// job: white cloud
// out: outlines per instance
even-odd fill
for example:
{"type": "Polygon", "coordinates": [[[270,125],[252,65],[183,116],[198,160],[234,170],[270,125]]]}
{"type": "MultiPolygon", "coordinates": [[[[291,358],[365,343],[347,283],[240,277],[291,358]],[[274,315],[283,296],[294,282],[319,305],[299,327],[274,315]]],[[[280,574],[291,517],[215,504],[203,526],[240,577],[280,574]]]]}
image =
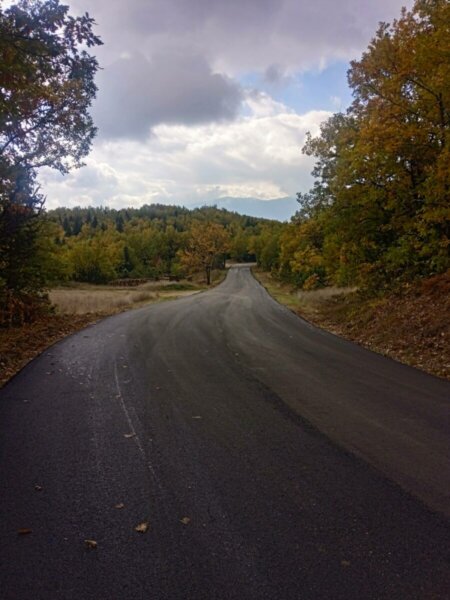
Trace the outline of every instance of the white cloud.
{"type": "MultiPolygon", "coordinates": [[[[380,20],[388,21],[400,14],[401,0],[313,0],[140,0],[70,0],[71,12],[76,15],[88,11],[96,20],[105,45],[94,50],[104,70],[98,75],[99,97],[93,109],[95,121],[101,132],[87,161],[88,166],[65,177],[45,171],[40,174],[49,207],[82,204],[121,206],[157,202],[189,204],[226,195],[270,198],[295,194],[310,188],[312,160],[300,154],[306,131],[317,132],[319,123],[329,114],[318,110],[301,115],[259,90],[245,91],[243,81],[260,81],[265,89],[281,98],[289,84],[292,104],[292,83],[302,71],[321,69],[333,62],[357,57],[370,41],[380,20]]],[[[324,88],[324,97],[330,98],[336,90],[324,88]]],[[[333,101],[336,108],[340,107],[337,96],[333,101]]]]}
{"type": "Polygon", "coordinates": [[[262,117],[265,116],[272,116],[288,112],[292,113],[295,111],[290,110],[287,106],[280,102],[275,101],[273,98],[266,93],[255,90],[248,90],[245,99],[245,103],[247,107],[254,116],[262,117]]]}
{"type": "Polygon", "coordinates": [[[263,108],[269,103],[268,97],[262,96],[258,99],[254,97],[249,100],[250,116],[242,117],[231,123],[215,123],[194,126],[176,125],[160,125],[154,128],[154,135],[145,144],[130,140],[105,142],[97,145],[87,162],[87,167],[63,177],[48,171],[42,174],[41,180],[47,196],[47,207],[84,205],[135,206],[155,202],[190,205],[202,201],[211,201],[222,196],[270,198],[294,195],[297,191],[308,189],[311,183],[312,160],[302,155],[301,150],[307,130],[317,134],[320,123],[330,115],[323,111],[314,111],[301,115],[295,114],[276,102],[270,111],[263,108]]]}

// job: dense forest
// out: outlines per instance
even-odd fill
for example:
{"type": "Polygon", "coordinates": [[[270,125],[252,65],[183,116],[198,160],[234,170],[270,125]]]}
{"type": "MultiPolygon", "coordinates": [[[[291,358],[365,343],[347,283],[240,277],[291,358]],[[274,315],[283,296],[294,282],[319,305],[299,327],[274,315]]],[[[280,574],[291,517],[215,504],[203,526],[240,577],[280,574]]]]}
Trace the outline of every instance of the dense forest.
{"type": "Polygon", "coordinates": [[[103,283],[122,278],[159,278],[163,276],[182,277],[196,271],[203,271],[207,274],[210,269],[223,266],[226,259],[237,261],[254,261],[265,239],[270,239],[282,227],[281,223],[246,216],[213,207],[205,207],[193,210],[175,206],[157,205],[147,205],[137,209],[79,208],[69,209],[61,208],[48,212],[42,220],[40,265],[47,263],[47,274],[55,281],[71,280],[93,283],[103,283]]]}
{"type": "Polygon", "coordinates": [[[308,136],[302,152],[315,158],[314,187],[307,193],[298,193],[299,209],[289,224],[242,216],[212,207],[193,210],[172,206],[153,205],[119,210],[104,208],[62,208],[45,212],[37,181],[38,169],[44,164],[67,173],[88,151],[96,130],[85,112],[97,92],[92,80],[98,66],[94,58],[79,52],[76,45],[83,42],[89,47],[102,43],[93,34],[89,17],[73,22],[56,2],[55,13],[25,15],[15,7],[0,13],[2,32],[1,51],[4,58],[0,83],[6,99],[1,108],[0,201],[0,304],[3,311],[43,294],[49,284],[71,280],[102,284],[119,278],[181,277],[197,270],[208,272],[227,258],[239,261],[256,260],[261,268],[296,286],[311,289],[329,284],[353,285],[372,293],[418,278],[444,272],[449,268],[450,179],[450,3],[446,0],[416,0],[412,11],[403,11],[398,21],[381,25],[360,60],[352,61],[347,77],[355,99],[345,113],[336,113],[322,125],[319,137],[308,136]],[[69,101],[75,107],[69,120],[65,107],[69,101]],[[22,36],[23,27],[35,35],[22,36]],[[20,77],[10,78],[14,68],[20,77]]]}

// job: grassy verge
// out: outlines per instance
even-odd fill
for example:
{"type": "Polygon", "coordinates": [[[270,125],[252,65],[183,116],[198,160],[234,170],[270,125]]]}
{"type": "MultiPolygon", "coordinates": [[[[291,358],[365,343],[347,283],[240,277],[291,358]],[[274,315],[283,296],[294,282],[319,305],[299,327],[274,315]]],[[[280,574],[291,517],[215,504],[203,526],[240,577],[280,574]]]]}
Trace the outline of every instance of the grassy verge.
{"type": "MultiPolygon", "coordinates": [[[[105,317],[152,303],[175,299],[205,290],[208,288],[199,276],[192,281],[170,282],[150,282],[134,288],[129,288],[70,283],[72,284],[50,290],[49,296],[55,308],[55,312],[23,326],[0,329],[0,387],[4,384],[30,361],[55,342],[105,317]]],[[[213,285],[217,285],[225,278],[225,272],[218,271],[213,273],[213,285]]]]}
{"type": "Polygon", "coordinates": [[[276,281],[267,273],[254,270],[254,275],[274,298],[298,314],[316,325],[377,352],[446,379],[450,379],[450,347],[449,340],[450,328],[448,316],[450,312],[450,273],[430,278],[397,292],[375,299],[362,298],[354,289],[329,288],[309,292],[294,290],[291,286],[276,281]]]}

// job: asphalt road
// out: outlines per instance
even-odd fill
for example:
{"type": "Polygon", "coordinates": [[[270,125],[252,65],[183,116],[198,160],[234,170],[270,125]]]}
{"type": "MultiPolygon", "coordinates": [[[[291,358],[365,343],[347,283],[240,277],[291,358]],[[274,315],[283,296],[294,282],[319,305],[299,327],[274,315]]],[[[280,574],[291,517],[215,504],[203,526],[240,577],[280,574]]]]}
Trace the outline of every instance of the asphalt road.
{"type": "Polygon", "coordinates": [[[0,392],[0,599],[5,600],[141,600],[308,600],[427,599],[450,598],[449,535],[449,384],[374,354],[313,327],[273,301],[245,268],[231,270],[225,282],[209,292],[117,315],[64,340],[33,361],[0,392]],[[143,522],[150,523],[147,533],[135,532],[134,527],[143,522]],[[87,549],[84,539],[96,540],[97,549],[87,549]],[[20,528],[30,529],[32,533],[18,534],[20,528]]]}

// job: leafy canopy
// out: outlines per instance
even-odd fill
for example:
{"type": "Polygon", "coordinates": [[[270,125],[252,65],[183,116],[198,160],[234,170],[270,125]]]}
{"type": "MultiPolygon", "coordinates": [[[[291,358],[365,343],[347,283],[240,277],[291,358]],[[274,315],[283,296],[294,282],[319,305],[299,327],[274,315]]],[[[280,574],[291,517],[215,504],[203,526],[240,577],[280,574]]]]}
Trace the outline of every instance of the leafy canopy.
{"type": "Polygon", "coordinates": [[[54,168],[63,173],[81,165],[83,157],[87,155],[96,132],[92,119],[88,111],[97,89],[93,80],[98,68],[97,60],[86,50],[101,43],[93,31],[94,20],[87,14],[77,18],[69,15],[69,8],[55,0],[21,0],[5,10],[0,3],[0,311],[8,311],[11,295],[37,293],[45,283],[45,273],[37,258],[37,240],[40,224],[35,220],[45,202],[36,182],[39,167],[45,166],[54,168]]]}
{"type": "Polygon", "coordinates": [[[303,281],[314,274],[322,281],[368,285],[375,289],[381,285],[444,271],[449,265],[450,179],[450,3],[446,0],[416,0],[412,11],[403,10],[400,18],[391,24],[382,24],[360,60],[352,62],[347,76],[355,99],[346,114],[336,114],[322,125],[320,136],[307,139],[303,152],[317,159],[313,175],[317,178],[314,187],[308,194],[298,196],[302,206],[296,218],[297,226],[288,229],[281,240],[282,266],[294,282],[303,281]]]}

